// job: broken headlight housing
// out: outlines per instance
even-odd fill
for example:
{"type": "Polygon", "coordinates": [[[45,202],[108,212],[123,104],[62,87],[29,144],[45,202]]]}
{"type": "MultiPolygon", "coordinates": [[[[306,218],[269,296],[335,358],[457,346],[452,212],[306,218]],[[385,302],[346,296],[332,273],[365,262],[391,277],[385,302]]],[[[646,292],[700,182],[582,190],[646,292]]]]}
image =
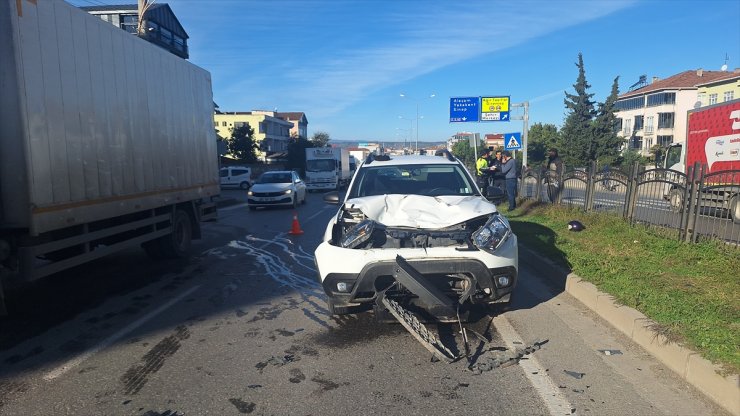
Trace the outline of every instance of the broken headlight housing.
{"type": "Polygon", "coordinates": [[[493,254],[506,240],[511,234],[511,229],[508,220],[504,217],[497,213],[492,215],[485,225],[473,233],[472,238],[473,244],[478,248],[493,254]]]}
{"type": "Polygon", "coordinates": [[[354,248],[365,242],[370,238],[375,227],[374,225],[374,221],[370,220],[364,220],[359,223],[347,231],[342,238],[340,242],[341,246],[345,248],[354,248]]]}

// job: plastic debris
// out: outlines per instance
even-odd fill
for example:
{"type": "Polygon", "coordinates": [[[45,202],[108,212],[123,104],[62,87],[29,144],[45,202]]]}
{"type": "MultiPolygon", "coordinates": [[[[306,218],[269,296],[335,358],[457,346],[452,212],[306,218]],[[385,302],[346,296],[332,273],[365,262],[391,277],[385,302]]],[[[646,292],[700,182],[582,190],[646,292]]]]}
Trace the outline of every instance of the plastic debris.
{"type": "Polygon", "coordinates": [[[603,354],[608,356],[615,355],[622,355],[622,354],[621,350],[609,349],[605,349],[603,350],[598,350],[598,351],[603,353],[603,354]]]}
{"type": "Polygon", "coordinates": [[[565,373],[577,379],[582,379],[585,375],[585,373],[582,373],[568,370],[564,370],[565,373]]]}

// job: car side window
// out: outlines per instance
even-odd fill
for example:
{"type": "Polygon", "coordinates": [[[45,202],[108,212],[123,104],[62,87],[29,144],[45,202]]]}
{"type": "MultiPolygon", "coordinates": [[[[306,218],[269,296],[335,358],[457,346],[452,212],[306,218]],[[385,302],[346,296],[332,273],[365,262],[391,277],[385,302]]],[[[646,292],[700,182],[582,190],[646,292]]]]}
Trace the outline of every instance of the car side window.
{"type": "Polygon", "coordinates": [[[229,175],[229,170],[227,169],[223,169],[221,170],[220,171],[220,177],[228,177],[229,175]]]}
{"type": "Polygon", "coordinates": [[[243,175],[248,173],[249,172],[248,170],[240,169],[233,169],[232,171],[232,175],[235,176],[243,175]]]}

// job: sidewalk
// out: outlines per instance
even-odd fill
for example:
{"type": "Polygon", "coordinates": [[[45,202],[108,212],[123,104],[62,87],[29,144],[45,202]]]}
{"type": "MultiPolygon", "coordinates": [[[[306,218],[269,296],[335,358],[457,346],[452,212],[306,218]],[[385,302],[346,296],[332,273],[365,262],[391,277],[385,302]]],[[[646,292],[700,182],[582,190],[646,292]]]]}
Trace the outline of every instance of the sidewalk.
{"type": "Polygon", "coordinates": [[[740,379],[739,375],[722,376],[718,367],[702,357],[699,353],[670,342],[663,336],[651,329],[654,322],[635,309],[615,303],[613,297],[597,289],[594,285],[567,271],[536,252],[520,245],[520,250],[539,261],[527,262],[540,273],[551,274],[555,269],[567,275],[565,282],[565,291],[631,339],[697,389],[735,416],[740,416],[740,379]]]}

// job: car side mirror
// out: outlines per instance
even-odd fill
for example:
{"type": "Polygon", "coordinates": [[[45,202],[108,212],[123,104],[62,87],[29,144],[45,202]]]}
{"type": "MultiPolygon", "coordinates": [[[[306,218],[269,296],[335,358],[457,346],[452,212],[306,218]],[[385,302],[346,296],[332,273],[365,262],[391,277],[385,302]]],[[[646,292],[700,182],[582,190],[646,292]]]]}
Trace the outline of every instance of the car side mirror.
{"type": "Polygon", "coordinates": [[[337,191],[333,191],[324,195],[323,199],[326,203],[335,204],[339,204],[339,194],[337,191]]]}

